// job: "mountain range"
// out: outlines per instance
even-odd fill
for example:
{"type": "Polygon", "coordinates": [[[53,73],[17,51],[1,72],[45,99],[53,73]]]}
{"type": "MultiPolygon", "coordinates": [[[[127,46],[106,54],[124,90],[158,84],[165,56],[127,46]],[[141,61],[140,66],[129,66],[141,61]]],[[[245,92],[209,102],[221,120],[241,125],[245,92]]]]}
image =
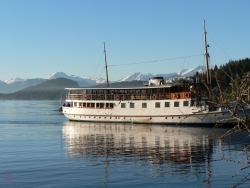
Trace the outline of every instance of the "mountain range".
{"type": "MultiPolygon", "coordinates": [[[[37,85],[49,80],[60,78],[65,78],[71,80],[76,81],[80,87],[87,87],[94,86],[99,84],[103,84],[107,81],[106,80],[102,78],[81,77],[73,75],[70,76],[62,72],[55,72],[51,74],[44,78],[23,79],[21,78],[14,78],[2,81],[0,79],[0,93],[13,93],[22,89],[37,85]]],[[[139,72],[134,73],[116,81],[112,81],[111,83],[118,82],[122,82],[141,81],[148,81],[149,78],[154,77],[164,77],[165,79],[177,77],[188,77],[192,76],[197,72],[201,73],[205,72],[205,67],[203,66],[199,66],[191,69],[184,69],[177,72],[172,73],[158,74],[143,74],[139,72]]]]}

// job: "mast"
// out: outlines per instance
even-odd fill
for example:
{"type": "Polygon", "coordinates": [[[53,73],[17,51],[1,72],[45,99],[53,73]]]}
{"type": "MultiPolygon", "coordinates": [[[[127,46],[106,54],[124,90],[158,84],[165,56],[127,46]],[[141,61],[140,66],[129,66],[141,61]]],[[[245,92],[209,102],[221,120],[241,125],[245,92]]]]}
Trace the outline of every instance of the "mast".
{"type": "Polygon", "coordinates": [[[207,81],[207,85],[208,85],[212,84],[210,82],[211,79],[210,78],[209,61],[208,63],[209,59],[208,61],[209,57],[208,49],[209,45],[207,45],[206,34],[207,34],[206,30],[205,21],[204,19],[204,39],[205,51],[206,65],[206,70],[207,68],[206,73],[207,81]]]}
{"type": "Polygon", "coordinates": [[[108,74],[107,65],[106,54],[105,45],[105,41],[104,43],[104,49],[105,61],[106,75],[106,82],[108,88],[109,86],[108,74]]]}

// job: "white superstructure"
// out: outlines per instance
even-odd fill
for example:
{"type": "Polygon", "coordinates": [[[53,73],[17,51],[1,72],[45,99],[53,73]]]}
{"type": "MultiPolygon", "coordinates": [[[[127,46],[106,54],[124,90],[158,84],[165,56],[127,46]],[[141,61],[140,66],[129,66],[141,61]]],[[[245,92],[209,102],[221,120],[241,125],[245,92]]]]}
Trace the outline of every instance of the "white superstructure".
{"type": "Polygon", "coordinates": [[[69,120],[84,121],[107,122],[145,123],[176,124],[213,124],[216,122],[227,123],[230,118],[230,114],[228,110],[224,108],[217,108],[211,109],[207,103],[207,93],[203,92],[198,92],[204,90],[201,83],[191,83],[192,80],[186,81],[182,79],[178,83],[176,80],[174,85],[164,83],[163,77],[157,77],[149,79],[148,86],[123,88],[66,88],[67,92],[66,103],[63,107],[63,113],[69,120]]]}

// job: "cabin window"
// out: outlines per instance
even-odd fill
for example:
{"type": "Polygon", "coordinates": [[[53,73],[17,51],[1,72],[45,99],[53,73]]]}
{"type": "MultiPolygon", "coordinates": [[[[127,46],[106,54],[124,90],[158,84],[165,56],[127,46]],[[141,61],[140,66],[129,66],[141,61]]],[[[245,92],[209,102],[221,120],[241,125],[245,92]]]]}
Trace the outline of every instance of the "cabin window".
{"type": "Polygon", "coordinates": [[[171,90],[173,92],[178,92],[178,87],[174,86],[176,87],[172,87],[171,90]]]}
{"type": "Polygon", "coordinates": [[[158,91],[158,93],[163,93],[165,91],[161,88],[159,88],[158,91]]]}
{"type": "Polygon", "coordinates": [[[96,108],[104,108],[104,103],[96,103],[96,108]]]}
{"type": "Polygon", "coordinates": [[[179,102],[175,101],[174,103],[174,107],[179,107],[179,102]]]}
{"type": "Polygon", "coordinates": [[[113,106],[113,103],[109,103],[110,105],[109,104],[110,108],[113,108],[114,104],[113,106]]]}
{"type": "Polygon", "coordinates": [[[189,101],[183,101],[183,106],[189,106],[189,101]]]}
{"type": "Polygon", "coordinates": [[[157,89],[152,89],[152,93],[157,93],[157,89]]]}
{"type": "Polygon", "coordinates": [[[170,107],[170,102],[165,102],[165,107],[170,107]]]}
{"type": "Polygon", "coordinates": [[[134,108],[134,103],[130,103],[130,108],[134,108]]]}
{"type": "Polygon", "coordinates": [[[170,92],[169,91],[169,88],[165,88],[164,91],[166,93],[170,92]]]}
{"type": "Polygon", "coordinates": [[[129,90],[129,94],[134,94],[135,92],[135,90],[129,90]]]}
{"type": "Polygon", "coordinates": [[[77,107],[77,102],[74,102],[74,107],[77,107]]]}
{"type": "Polygon", "coordinates": [[[82,108],[82,103],[79,103],[79,108],[82,108]]]}
{"type": "Polygon", "coordinates": [[[91,104],[91,108],[94,108],[95,107],[95,103],[89,103],[91,104]]]}
{"type": "Polygon", "coordinates": [[[147,103],[142,103],[142,108],[147,108],[147,103]]]}
{"type": "Polygon", "coordinates": [[[86,108],[86,103],[83,103],[83,108],[86,108]]]}
{"type": "Polygon", "coordinates": [[[155,104],[155,108],[160,108],[160,102],[156,102],[155,104]]]}
{"type": "Polygon", "coordinates": [[[192,100],[191,101],[191,106],[194,106],[194,102],[196,101],[192,100]]]}
{"type": "Polygon", "coordinates": [[[150,89],[146,89],[146,94],[151,94],[151,90],[150,89]]]}
{"type": "Polygon", "coordinates": [[[121,103],[121,108],[126,108],[126,103],[121,103]]]}

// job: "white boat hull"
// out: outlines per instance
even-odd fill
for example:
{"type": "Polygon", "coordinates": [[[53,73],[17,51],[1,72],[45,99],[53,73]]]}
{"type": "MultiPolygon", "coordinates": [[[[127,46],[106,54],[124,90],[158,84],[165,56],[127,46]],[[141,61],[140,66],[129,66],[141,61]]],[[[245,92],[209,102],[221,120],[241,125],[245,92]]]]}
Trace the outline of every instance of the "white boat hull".
{"type": "MultiPolygon", "coordinates": [[[[124,101],[129,104],[131,102],[135,103],[135,108],[121,108],[121,101],[115,101],[114,108],[110,109],[87,108],[71,107],[63,107],[63,113],[69,120],[76,121],[103,122],[107,122],[138,123],[161,124],[207,124],[224,123],[229,124],[237,122],[231,118],[229,111],[224,108],[219,108],[213,111],[209,111],[204,107],[180,107],[164,108],[166,107],[158,108],[154,107],[156,100],[151,100],[149,101],[143,101],[147,103],[147,108],[141,108],[142,101],[124,101]]],[[[164,104],[164,102],[171,100],[162,100],[161,103],[164,104]]]]}

